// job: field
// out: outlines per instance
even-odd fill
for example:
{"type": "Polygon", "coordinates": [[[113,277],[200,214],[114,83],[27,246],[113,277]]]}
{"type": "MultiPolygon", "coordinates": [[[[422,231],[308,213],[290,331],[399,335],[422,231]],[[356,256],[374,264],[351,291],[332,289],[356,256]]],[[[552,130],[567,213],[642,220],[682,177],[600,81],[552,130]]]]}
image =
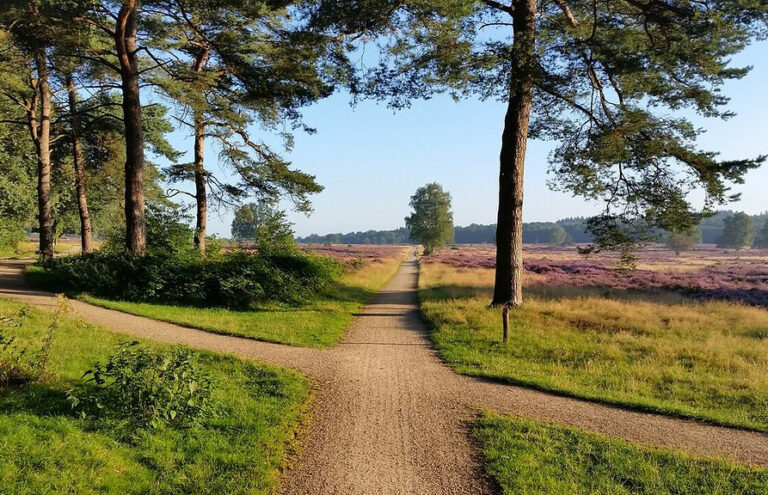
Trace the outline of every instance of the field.
{"type": "Polygon", "coordinates": [[[252,311],[235,311],[223,308],[209,308],[116,301],[97,298],[83,294],[77,297],[89,303],[159,320],[222,334],[231,335],[284,344],[309,347],[325,347],[333,345],[341,338],[357,312],[395,273],[408,248],[397,246],[386,246],[302,245],[302,249],[333,257],[348,267],[338,286],[310,302],[297,307],[272,304],[264,305],[252,311]]]}
{"type": "Polygon", "coordinates": [[[526,248],[525,304],[512,312],[510,342],[504,346],[500,341],[500,311],[487,309],[493,282],[493,252],[491,246],[472,246],[440,251],[422,259],[420,290],[422,312],[433,329],[432,339],[442,358],[459,372],[520,384],[578,397],[768,432],[768,312],[765,307],[768,290],[768,251],[725,252],[706,246],[679,256],[657,247],[640,253],[640,269],[627,274],[612,269],[616,259],[610,256],[583,258],[572,248],[526,248]]]}
{"type": "MultiPolygon", "coordinates": [[[[267,493],[275,487],[279,471],[284,465],[309,396],[309,381],[295,373],[208,352],[194,351],[193,355],[214,382],[213,400],[221,411],[216,417],[207,418],[193,428],[150,427],[128,430],[121,422],[81,418],[66,399],[67,391],[82,385],[81,375],[96,362],[104,362],[116,349],[117,343],[125,338],[99,327],[78,322],[65,317],[58,317],[51,350],[51,364],[42,379],[0,390],[0,493],[56,493],[267,493]]],[[[31,352],[40,349],[45,329],[52,325],[52,314],[0,298],[0,336],[13,337],[31,352]]],[[[151,349],[168,349],[158,344],[144,343],[151,349]]],[[[10,357],[0,348],[0,362],[10,357]]]]}

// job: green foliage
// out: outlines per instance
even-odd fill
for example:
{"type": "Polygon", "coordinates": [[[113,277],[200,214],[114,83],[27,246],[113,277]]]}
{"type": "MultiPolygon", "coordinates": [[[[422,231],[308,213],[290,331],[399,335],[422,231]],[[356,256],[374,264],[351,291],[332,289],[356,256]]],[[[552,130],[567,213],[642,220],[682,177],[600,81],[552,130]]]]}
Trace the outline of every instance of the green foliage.
{"type": "Polygon", "coordinates": [[[51,320],[44,333],[44,337],[39,349],[31,353],[28,346],[20,344],[14,335],[6,336],[2,331],[3,326],[7,330],[20,327],[27,314],[25,309],[21,308],[14,314],[0,314],[0,389],[21,385],[36,380],[43,380],[47,378],[51,356],[51,349],[54,342],[54,338],[64,316],[69,310],[69,303],[61,294],[57,300],[57,309],[53,314],[51,320]]]}
{"type": "Polygon", "coordinates": [[[173,255],[168,253],[150,252],[143,257],[120,251],[101,250],[96,252],[67,257],[55,258],[42,264],[48,283],[56,287],[87,292],[97,296],[122,300],[243,308],[267,301],[294,303],[313,298],[317,292],[331,286],[341,271],[340,265],[331,259],[294,253],[290,254],[266,255],[239,252],[225,253],[218,257],[203,257],[192,254],[173,255]]]}
{"type": "Polygon", "coordinates": [[[295,249],[295,242],[291,225],[286,219],[284,211],[277,209],[273,202],[266,201],[258,203],[251,203],[241,206],[235,213],[231,229],[233,238],[238,242],[251,241],[257,245],[260,251],[267,253],[274,253],[289,252],[295,249]]]}
{"type": "MultiPolygon", "coordinates": [[[[193,231],[189,226],[190,217],[177,207],[158,203],[149,203],[146,210],[146,229],[147,251],[158,255],[175,256],[186,254],[195,255],[193,248],[193,231]]],[[[124,249],[125,229],[123,225],[112,230],[107,237],[106,250],[117,252],[124,249]]]]}
{"type": "Polygon", "coordinates": [[[678,254],[684,251],[690,250],[694,245],[694,237],[692,234],[682,233],[670,233],[667,238],[666,245],[673,250],[678,254]]]}
{"type": "Polygon", "coordinates": [[[763,226],[760,232],[759,236],[756,240],[755,246],[762,248],[768,248],[768,218],[766,218],[763,223],[763,226]]]}
{"type": "Polygon", "coordinates": [[[25,238],[25,234],[18,222],[13,221],[0,218],[0,256],[7,256],[15,253],[20,242],[22,242],[25,238]]]}
{"type": "Polygon", "coordinates": [[[180,348],[174,348],[159,352],[140,345],[136,341],[119,344],[117,351],[109,357],[105,364],[97,364],[83,374],[86,383],[93,383],[96,387],[81,388],[82,392],[70,392],[67,397],[72,406],[85,416],[91,414],[111,416],[127,420],[131,427],[157,427],[164,425],[175,427],[190,427],[217,415],[217,409],[211,398],[213,388],[210,377],[204,372],[191,352],[180,348]]]}
{"type": "Polygon", "coordinates": [[[451,195],[443,189],[439,183],[430,183],[418,189],[411,198],[410,205],[414,210],[412,214],[405,218],[406,226],[409,230],[411,239],[424,245],[425,254],[431,254],[435,248],[443,247],[453,239],[453,216],[451,210],[451,195]]]}
{"type": "Polygon", "coordinates": [[[750,216],[742,212],[738,212],[723,220],[724,226],[723,231],[720,238],[717,243],[718,247],[724,247],[740,249],[746,247],[751,247],[755,238],[755,232],[753,220],[750,216]]]}
{"type": "Polygon", "coordinates": [[[302,30],[302,23],[292,16],[292,2],[201,1],[191,3],[175,0],[166,2],[152,2],[151,8],[156,14],[145,17],[142,28],[147,34],[148,42],[167,63],[162,71],[151,76],[167,98],[174,101],[182,111],[182,122],[190,133],[204,134],[204,140],[216,140],[222,163],[230,168],[234,180],[225,181],[223,176],[208,170],[196,171],[193,163],[177,164],[165,170],[173,182],[194,180],[196,173],[201,174],[210,193],[208,204],[215,207],[228,206],[250,196],[272,201],[284,196],[292,200],[299,211],[310,211],[308,196],[322,190],[313,176],[290,168],[290,164],[268,142],[256,140],[249,135],[249,127],[259,126],[281,137],[285,148],[290,150],[293,142],[291,131],[300,127],[309,132],[315,131],[303,125],[300,108],[332,94],[335,82],[334,74],[339,75],[332,57],[334,41],[302,30]]]}
{"type": "Polygon", "coordinates": [[[485,413],[474,424],[474,436],[478,441],[486,463],[486,470],[498,483],[503,494],[557,495],[562,494],[598,494],[697,495],[758,495],[768,491],[768,470],[735,464],[728,461],[698,458],[682,453],[648,447],[585,432],[572,428],[552,425],[521,418],[485,413]]]}

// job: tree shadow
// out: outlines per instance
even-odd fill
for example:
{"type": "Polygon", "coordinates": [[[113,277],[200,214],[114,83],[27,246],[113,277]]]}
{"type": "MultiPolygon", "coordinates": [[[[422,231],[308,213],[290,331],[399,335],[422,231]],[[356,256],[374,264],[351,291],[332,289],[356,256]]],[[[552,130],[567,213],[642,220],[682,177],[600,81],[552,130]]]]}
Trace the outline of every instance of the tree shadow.
{"type": "Polygon", "coordinates": [[[7,413],[27,413],[39,416],[62,416],[75,417],[76,415],[67,399],[67,394],[62,387],[56,387],[48,383],[35,382],[7,388],[0,389],[0,411],[7,413]]]}

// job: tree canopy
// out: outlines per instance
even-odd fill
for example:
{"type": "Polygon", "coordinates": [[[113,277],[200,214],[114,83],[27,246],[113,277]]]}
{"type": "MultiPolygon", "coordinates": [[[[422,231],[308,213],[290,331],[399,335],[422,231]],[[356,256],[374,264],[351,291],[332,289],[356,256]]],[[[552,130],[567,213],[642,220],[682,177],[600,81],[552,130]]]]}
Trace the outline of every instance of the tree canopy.
{"type": "Polygon", "coordinates": [[[444,246],[453,239],[453,217],[451,209],[451,195],[437,183],[431,183],[417,189],[410,201],[410,205],[413,209],[412,214],[405,218],[406,227],[410,230],[410,239],[423,244],[425,254],[430,254],[437,248],[444,246]]]}
{"type": "Polygon", "coordinates": [[[746,247],[751,247],[755,238],[755,232],[753,220],[750,216],[743,212],[738,212],[729,217],[724,220],[724,228],[717,244],[720,247],[726,247],[739,249],[746,247]]]}

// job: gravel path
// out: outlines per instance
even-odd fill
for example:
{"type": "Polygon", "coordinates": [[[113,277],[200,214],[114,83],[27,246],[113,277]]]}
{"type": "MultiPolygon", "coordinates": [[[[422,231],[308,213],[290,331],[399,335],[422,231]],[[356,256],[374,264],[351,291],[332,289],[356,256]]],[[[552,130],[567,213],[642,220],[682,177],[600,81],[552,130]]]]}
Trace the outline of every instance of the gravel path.
{"type": "MultiPolygon", "coordinates": [[[[463,494],[492,493],[492,486],[483,475],[466,428],[478,407],[577,427],[594,432],[656,446],[674,448],[702,455],[720,456],[768,467],[768,435],[632,411],[458,375],[442,364],[428,342],[418,311],[415,289],[419,265],[411,258],[354,322],[343,342],[335,348],[323,350],[291,347],[214,334],[173,325],[73,301],[73,309],[84,319],[133,335],[239,355],[298,370],[313,378],[316,389],[311,424],[295,467],[283,475],[283,492],[300,494],[447,493],[463,494]]],[[[54,306],[51,294],[30,290],[22,277],[23,262],[0,262],[0,294],[39,306],[54,306]]]]}

